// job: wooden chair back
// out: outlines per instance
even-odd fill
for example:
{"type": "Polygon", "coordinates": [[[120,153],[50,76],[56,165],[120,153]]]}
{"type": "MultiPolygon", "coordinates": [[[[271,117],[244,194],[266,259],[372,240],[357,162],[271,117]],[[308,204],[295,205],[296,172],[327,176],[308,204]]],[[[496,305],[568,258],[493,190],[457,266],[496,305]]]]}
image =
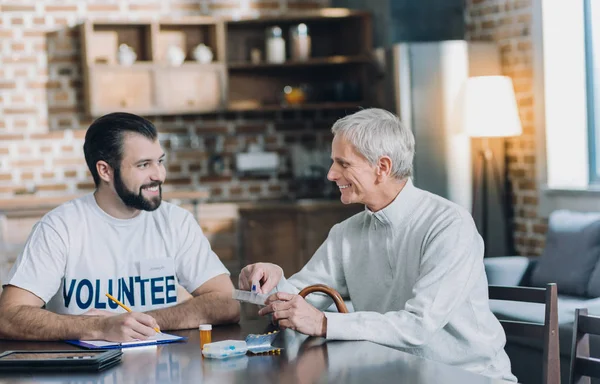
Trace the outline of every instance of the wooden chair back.
{"type": "Polygon", "coordinates": [[[592,357],[590,357],[590,349],[589,334],[600,335],[600,317],[588,315],[588,310],[585,308],[576,310],[573,328],[573,335],[571,353],[571,358],[569,382],[573,384],[591,384],[591,377],[600,378],[600,359],[592,357]]]}
{"type": "Polygon", "coordinates": [[[545,320],[543,324],[531,322],[498,319],[499,320],[507,336],[524,337],[528,338],[539,339],[543,341],[543,362],[542,371],[543,383],[548,384],[560,384],[560,359],[558,325],[557,298],[557,288],[556,284],[552,283],[543,288],[513,286],[501,286],[489,285],[489,296],[490,300],[498,300],[533,303],[545,304],[545,320]]]}

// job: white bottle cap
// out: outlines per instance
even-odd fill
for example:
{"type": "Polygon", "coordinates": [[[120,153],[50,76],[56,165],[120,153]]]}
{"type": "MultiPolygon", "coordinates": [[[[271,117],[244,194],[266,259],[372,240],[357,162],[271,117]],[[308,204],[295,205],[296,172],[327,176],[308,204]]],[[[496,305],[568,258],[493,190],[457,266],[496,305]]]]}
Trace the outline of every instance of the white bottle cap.
{"type": "Polygon", "coordinates": [[[212,330],[212,325],[210,324],[203,324],[199,326],[199,330],[204,331],[212,330]]]}

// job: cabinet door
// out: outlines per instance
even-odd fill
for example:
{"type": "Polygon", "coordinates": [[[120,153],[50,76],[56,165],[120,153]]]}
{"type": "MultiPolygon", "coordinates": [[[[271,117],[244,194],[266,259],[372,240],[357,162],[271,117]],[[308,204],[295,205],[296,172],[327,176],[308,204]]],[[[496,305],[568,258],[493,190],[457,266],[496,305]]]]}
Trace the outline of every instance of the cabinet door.
{"type": "Polygon", "coordinates": [[[179,67],[160,69],[157,73],[157,91],[159,108],[170,113],[178,113],[189,112],[191,113],[216,111],[222,108],[224,104],[224,95],[225,79],[223,66],[219,64],[208,64],[204,65],[196,64],[185,64],[179,67]]]}
{"type": "Polygon", "coordinates": [[[282,267],[286,276],[290,276],[298,271],[300,268],[298,257],[298,244],[296,215],[291,213],[261,213],[242,217],[243,225],[242,229],[243,233],[243,244],[242,253],[245,263],[248,264],[259,262],[269,262],[274,263],[282,267]]]}
{"type": "Polygon", "coordinates": [[[224,218],[220,219],[216,218],[204,218],[200,217],[200,225],[203,232],[209,241],[212,249],[229,270],[233,273],[237,273],[239,270],[239,262],[237,259],[237,231],[235,219],[230,218],[224,218]]]}
{"type": "Polygon", "coordinates": [[[303,246],[299,256],[302,265],[306,264],[326,239],[332,227],[336,224],[341,222],[365,208],[359,205],[349,205],[344,207],[328,209],[322,209],[318,211],[303,212],[299,217],[299,224],[302,229],[303,246]]]}
{"type": "Polygon", "coordinates": [[[92,90],[91,95],[91,106],[92,115],[97,116],[116,111],[123,110],[134,113],[147,114],[151,112],[153,108],[153,92],[152,88],[153,78],[152,70],[147,68],[110,66],[105,68],[97,67],[91,71],[90,78],[92,90]]]}

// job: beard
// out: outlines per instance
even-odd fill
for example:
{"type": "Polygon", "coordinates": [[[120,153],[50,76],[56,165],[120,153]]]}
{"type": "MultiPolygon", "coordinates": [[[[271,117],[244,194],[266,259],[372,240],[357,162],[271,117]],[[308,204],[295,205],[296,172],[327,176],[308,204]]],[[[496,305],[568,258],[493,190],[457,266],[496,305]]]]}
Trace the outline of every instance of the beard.
{"type": "Polygon", "coordinates": [[[115,190],[120,198],[126,206],[139,210],[150,211],[154,211],[160,206],[162,199],[162,193],[161,182],[158,181],[147,184],[140,187],[138,192],[132,191],[127,188],[122,180],[119,168],[115,168],[114,177],[115,190]],[[159,195],[150,199],[143,196],[142,192],[143,188],[153,187],[158,185],[159,191],[159,195]]]}

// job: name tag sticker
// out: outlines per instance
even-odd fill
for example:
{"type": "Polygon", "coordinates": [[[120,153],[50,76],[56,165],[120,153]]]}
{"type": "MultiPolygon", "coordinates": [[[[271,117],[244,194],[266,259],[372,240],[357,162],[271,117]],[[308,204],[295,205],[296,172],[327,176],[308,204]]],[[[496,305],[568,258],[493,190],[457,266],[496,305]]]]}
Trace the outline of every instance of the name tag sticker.
{"type": "Polygon", "coordinates": [[[175,267],[174,260],[170,258],[164,258],[160,259],[155,259],[140,261],[140,275],[142,279],[156,278],[157,277],[171,276],[175,275],[175,267]]]}

